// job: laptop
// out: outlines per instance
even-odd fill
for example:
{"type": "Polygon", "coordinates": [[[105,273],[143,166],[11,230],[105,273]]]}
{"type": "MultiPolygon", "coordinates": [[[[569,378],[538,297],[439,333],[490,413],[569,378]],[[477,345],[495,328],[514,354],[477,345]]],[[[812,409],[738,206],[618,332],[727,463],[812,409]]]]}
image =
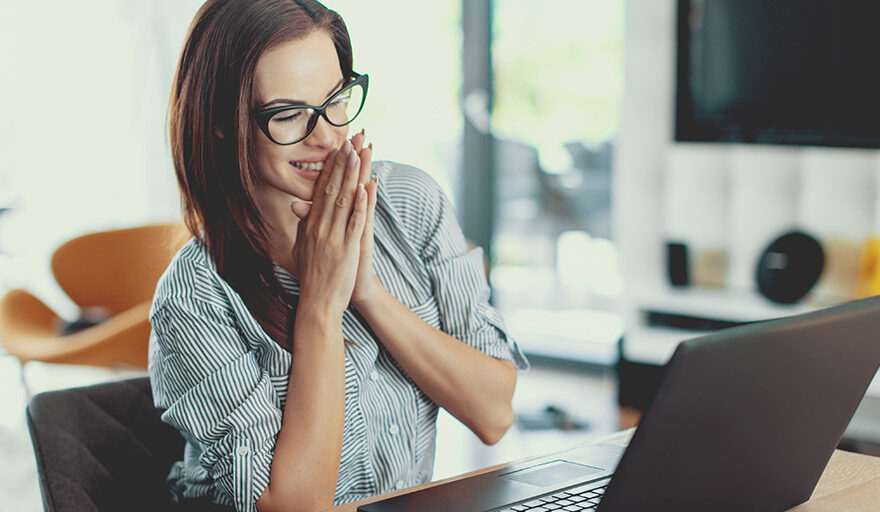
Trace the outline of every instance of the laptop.
{"type": "Polygon", "coordinates": [[[361,512],[525,512],[593,510],[600,512],[647,511],[772,511],[788,509],[808,500],[880,364],[880,297],[851,302],[802,315],[744,325],[681,342],[669,362],[659,390],[627,447],[604,441],[361,506],[361,512]]]}

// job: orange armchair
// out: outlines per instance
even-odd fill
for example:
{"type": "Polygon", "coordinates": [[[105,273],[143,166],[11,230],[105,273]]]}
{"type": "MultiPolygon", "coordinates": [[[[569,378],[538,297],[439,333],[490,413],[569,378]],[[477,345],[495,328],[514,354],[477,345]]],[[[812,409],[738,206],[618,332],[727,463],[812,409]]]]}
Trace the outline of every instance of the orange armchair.
{"type": "Polygon", "coordinates": [[[189,237],[182,224],[156,224],[144,226],[91,233],[67,241],[55,250],[51,259],[53,275],[64,292],[81,308],[101,307],[110,315],[106,320],[77,332],[65,335],[59,333],[58,326],[64,320],[35,296],[23,289],[12,289],[0,299],[0,342],[9,354],[17,358],[23,365],[30,361],[112,367],[146,368],[150,328],[148,314],[157,281],[175,253],[189,237]]]}

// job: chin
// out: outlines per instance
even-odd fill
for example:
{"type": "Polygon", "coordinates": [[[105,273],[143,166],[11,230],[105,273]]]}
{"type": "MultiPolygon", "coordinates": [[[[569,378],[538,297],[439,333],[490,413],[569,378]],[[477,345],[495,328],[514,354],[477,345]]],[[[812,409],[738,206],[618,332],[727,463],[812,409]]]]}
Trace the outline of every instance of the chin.
{"type": "Polygon", "coordinates": [[[313,200],[314,190],[314,185],[298,185],[293,191],[292,196],[296,198],[301,200],[310,202],[313,200]]]}

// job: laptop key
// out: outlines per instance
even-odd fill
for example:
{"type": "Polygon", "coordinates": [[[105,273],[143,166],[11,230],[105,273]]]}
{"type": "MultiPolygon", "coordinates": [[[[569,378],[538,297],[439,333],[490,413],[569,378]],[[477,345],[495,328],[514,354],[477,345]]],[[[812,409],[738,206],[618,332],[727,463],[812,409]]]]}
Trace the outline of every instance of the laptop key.
{"type": "Polygon", "coordinates": [[[593,484],[586,484],[578,487],[567,489],[565,492],[569,494],[580,494],[584,492],[591,491],[597,487],[593,484]]]}
{"type": "Polygon", "coordinates": [[[567,492],[575,494],[581,494],[585,492],[593,491],[606,488],[607,487],[609,480],[604,480],[591,482],[592,483],[583,484],[577,487],[567,489],[567,492]]]}

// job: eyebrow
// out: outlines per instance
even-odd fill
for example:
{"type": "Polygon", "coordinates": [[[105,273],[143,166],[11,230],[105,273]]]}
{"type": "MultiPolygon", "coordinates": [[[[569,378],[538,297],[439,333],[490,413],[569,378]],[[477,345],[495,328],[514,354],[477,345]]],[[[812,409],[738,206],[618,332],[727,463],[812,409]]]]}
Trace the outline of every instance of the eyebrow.
{"type": "MultiPolygon", "coordinates": [[[[301,100],[282,98],[276,98],[262,105],[258,110],[264,110],[273,106],[280,105],[292,105],[290,106],[299,105],[305,106],[308,104],[301,100]]],[[[338,91],[346,79],[343,76],[334,86],[325,98],[325,100],[329,98],[338,91]]]]}

